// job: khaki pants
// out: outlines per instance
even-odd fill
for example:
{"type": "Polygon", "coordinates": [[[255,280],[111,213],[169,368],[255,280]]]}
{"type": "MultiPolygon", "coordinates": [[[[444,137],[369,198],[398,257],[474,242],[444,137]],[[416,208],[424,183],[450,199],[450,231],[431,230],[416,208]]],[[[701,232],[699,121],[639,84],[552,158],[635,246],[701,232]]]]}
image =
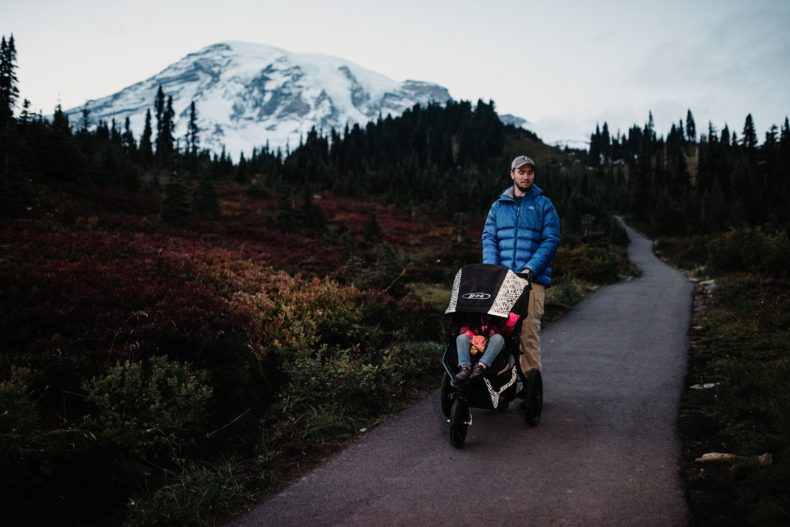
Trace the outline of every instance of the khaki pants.
{"type": "Polygon", "coordinates": [[[528,316],[522,323],[522,329],[520,337],[521,353],[521,367],[524,373],[536,368],[542,370],[541,358],[540,337],[541,319],[544,313],[545,287],[538,284],[533,283],[528,302],[528,316]]]}

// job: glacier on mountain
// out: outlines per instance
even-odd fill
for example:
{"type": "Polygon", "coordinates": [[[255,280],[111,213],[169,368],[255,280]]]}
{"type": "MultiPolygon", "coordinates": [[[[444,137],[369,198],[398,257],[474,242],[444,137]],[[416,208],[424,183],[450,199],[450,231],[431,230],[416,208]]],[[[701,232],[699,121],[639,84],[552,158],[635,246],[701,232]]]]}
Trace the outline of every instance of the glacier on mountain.
{"type": "Polygon", "coordinates": [[[154,98],[160,84],[166,96],[172,96],[176,119],[175,136],[183,143],[189,116],[189,104],[195,100],[200,131],[200,146],[218,152],[223,148],[237,160],[241,151],[249,155],[254,147],[295,148],[312,127],[328,133],[331,128],[340,131],[347,125],[364,124],[381,116],[398,115],[415,104],[444,103],[451,97],[447,89],[434,83],[409,80],[399,82],[340,58],[315,53],[294,53],[266,45],[230,41],[215,44],[190,54],[151,77],[104,98],[86,101],[85,105],[67,110],[66,114],[77,127],[81,126],[83,108],[89,109],[89,124],[94,125],[101,119],[109,123],[114,118],[119,129],[128,115],[135,137],[139,138],[143,129],[146,110],[150,108],[155,129],[154,98]]]}

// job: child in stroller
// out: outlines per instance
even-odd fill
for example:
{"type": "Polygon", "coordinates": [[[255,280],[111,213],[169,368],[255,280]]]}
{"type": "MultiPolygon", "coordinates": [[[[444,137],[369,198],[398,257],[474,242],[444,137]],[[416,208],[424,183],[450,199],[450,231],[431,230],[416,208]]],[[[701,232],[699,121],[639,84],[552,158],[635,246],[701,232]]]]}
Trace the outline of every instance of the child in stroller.
{"type": "Polygon", "coordinates": [[[507,318],[493,316],[485,314],[481,315],[467,314],[462,315],[465,320],[456,339],[456,346],[459,370],[455,377],[456,384],[479,377],[491,366],[505,345],[505,337],[511,335],[519,319],[519,315],[511,312],[507,318]],[[472,370],[471,355],[482,354],[472,370]]]}
{"type": "Polygon", "coordinates": [[[442,359],[444,371],[440,393],[441,408],[449,423],[451,444],[459,449],[464,444],[468,428],[472,422],[471,408],[505,410],[512,401],[520,400],[517,405],[518,413],[527,425],[536,426],[541,418],[543,397],[542,378],[539,370],[522,371],[520,365],[520,349],[518,335],[525,316],[530,285],[527,279],[502,266],[490,264],[475,264],[462,267],[455,276],[449,304],[444,313],[449,316],[447,343],[442,359]],[[474,348],[483,353],[476,369],[471,369],[471,352],[474,348]]]}

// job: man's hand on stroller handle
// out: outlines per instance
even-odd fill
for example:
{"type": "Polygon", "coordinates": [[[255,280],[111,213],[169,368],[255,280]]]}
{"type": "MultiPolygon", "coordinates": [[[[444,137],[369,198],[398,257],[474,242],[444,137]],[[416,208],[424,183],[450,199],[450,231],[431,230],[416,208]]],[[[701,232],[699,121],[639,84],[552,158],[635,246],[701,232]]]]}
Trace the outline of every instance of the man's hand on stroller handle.
{"type": "Polygon", "coordinates": [[[535,276],[534,272],[530,269],[529,268],[525,268],[521,273],[518,273],[518,276],[525,279],[531,284],[533,283],[535,276]]]}

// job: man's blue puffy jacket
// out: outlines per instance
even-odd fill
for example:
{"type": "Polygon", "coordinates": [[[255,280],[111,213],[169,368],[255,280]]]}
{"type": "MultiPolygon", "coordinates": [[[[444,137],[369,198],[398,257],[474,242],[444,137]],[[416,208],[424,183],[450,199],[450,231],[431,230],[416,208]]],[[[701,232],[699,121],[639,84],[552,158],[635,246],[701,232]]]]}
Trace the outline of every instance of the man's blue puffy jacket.
{"type": "Polygon", "coordinates": [[[543,195],[541,189],[533,183],[528,190],[519,207],[513,199],[513,187],[507,188],[492,205],[486,220],[482,236],[483,254],[483,263],[497,264],[507,267],[517,273],[529,269],[535,274],[535,282],[548,287],[551,283],[551,263],[560,241],[560,221],[555,208],[550,199],[543,195]]]}

